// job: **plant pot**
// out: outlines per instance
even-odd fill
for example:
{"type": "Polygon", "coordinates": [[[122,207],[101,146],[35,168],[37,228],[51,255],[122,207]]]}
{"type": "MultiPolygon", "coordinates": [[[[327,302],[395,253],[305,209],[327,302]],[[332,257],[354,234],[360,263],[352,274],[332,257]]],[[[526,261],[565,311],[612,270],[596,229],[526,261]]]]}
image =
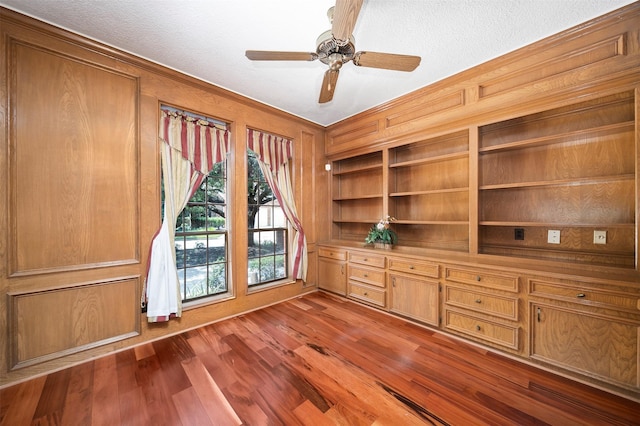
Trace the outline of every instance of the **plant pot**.
{"type": "Polygon", "coordinates": [[[377,249],[383,249],[388,250],[392,249],[393,245],[391,244],[380,242],[375,242],[374,244],[374,248],[377,249]]]}

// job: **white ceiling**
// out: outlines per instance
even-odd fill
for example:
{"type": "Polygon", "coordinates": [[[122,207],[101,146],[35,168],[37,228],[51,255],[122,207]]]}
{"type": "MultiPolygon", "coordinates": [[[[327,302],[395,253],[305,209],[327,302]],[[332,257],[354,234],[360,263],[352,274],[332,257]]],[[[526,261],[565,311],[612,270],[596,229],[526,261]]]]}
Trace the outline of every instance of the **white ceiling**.
{"type": "Polygon", "coordinates": [[[319,62],[251,62],[244,55],[245,50],[268,50],[314,52],[318,35],[331,28],[326,13],[336,0],[0,0],[1,5],[78,33],[325,126],[442,79],[633,2],[628,0],[365,0],[353,33],[357,50],[416,55],[423,57],[420,65],[413,73],[358,67],[349,62],[341,69],[333,100],[325,104],[318,104],[319,89],[327,66],[319,62]]]}

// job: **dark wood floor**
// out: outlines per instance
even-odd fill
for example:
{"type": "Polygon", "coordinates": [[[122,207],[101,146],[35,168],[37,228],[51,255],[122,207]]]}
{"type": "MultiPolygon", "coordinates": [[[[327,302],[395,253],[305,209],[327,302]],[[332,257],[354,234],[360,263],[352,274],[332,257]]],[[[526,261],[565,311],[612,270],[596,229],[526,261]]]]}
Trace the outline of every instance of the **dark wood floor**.
{"type": "Polygon", "coordinates": [[[307,296],[109,356],[4,389],[0,393],[0,420],[3,425],[119,425],[240,425],[421,425],[425,424],[474,425],[627,425],[640,424],[640,405],[522,364],[354,303],[320,293],[307,296]]]}

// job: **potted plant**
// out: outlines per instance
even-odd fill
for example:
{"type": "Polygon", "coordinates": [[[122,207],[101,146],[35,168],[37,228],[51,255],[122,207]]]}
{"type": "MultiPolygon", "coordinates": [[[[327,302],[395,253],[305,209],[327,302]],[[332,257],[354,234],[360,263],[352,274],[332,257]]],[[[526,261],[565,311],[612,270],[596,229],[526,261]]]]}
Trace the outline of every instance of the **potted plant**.
{"type": "Polygon", "coordinates": [[[397,235],[390,227],[390,223],[396,219],[388,215],[387,217],[382,219],[376,224],[372,226],[365,240],[365,244],[373,244],[377,248],[391,248],[393,244],[397,243],[397,235]]]}

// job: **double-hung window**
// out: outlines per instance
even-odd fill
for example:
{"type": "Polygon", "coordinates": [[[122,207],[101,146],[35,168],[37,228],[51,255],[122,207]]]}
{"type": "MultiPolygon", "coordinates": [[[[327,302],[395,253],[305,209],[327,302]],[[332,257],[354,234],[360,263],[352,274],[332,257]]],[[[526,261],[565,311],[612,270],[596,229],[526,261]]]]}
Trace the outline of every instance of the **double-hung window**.
{"type": "Polygon", "coordinates": [[[261,171],[256,154],[249,149],[247,154],[248,168],[247,184],[248,206],[248,287],[255,287],[287,278],[288,274],[288,233],[287,220],[277,199],[261,171]]]}
{"type": "Polygon", "coordinates": [[[175,237],[176,263],[179,276],[182,301],[186,302],[227,292],[228,259],[227,204],[227,185],[226,162],[216,164],[189,201],[177,220],[175,237]]]}

